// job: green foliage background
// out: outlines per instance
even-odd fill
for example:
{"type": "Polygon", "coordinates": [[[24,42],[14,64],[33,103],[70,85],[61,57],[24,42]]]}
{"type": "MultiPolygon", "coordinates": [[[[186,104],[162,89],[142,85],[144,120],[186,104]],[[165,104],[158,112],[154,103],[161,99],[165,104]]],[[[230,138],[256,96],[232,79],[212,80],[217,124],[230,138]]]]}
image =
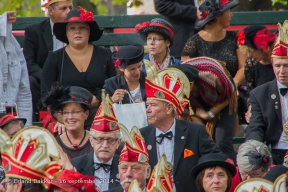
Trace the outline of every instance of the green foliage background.
{"type": "MultiPolygon", "coordinates": [[[[6,11],[11,10],[16,11],[17,17],[25,17],[40,16],[44,16],[44,11],[41,10],[41,4],[40,0],[0,0],[0,14],[1,14],[6,11]]],[[[98,15],[107,15],[109,7],[107,6],[107,2],[110,1],[112,5],[121,5],[126,4],[130,2],[128,6],[130,7],[135,6],[139,6],[143,4],[144,3],[140,0],[130,0],[132,1],[126,0],[90,0],[90,2],[94,4],[97,8],[98,15]]],[[[87,9],[86,7],[83,8],[87,9]]]]}

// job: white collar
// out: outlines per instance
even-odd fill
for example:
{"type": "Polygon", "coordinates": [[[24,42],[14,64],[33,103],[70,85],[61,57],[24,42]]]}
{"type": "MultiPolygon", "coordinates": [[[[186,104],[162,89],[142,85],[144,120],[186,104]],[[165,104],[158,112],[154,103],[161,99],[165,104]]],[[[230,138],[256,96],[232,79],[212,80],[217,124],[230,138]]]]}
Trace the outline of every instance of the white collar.
{"type": "MultiPolygon", "coordinates": [[[[173,134],[174,137],[175,135],[175,130],[176,122],[174,117],[174,121],[171,127],[167,132],[171,131],[173,134]]],[[[166,134],[164,132],[157,128],[156,129],[156,136],[160,135],[161,133],[166,134]]]]}
{"type": "Polygon", "coordinates": [[[286,88],[288,87],[282,84],[277,80],[277,83],[278,89],[281,88],[286,88]]]}
{"type": "MultiPolygon", "coordinates": [[[[97,163],[101,163],[98,159],[96,155],[95,154],[94,152],[94,162],[97,163]]],[[[104,164],[108,164],[106,165],[112,165],[113,156],[109,161],[104,164]]]]}
{"type": "Polygon", "coordinates": [[[54,23],[52,21],[50,17],[50,22],[52,37],[54,35],[53,32],[54,23]]]}

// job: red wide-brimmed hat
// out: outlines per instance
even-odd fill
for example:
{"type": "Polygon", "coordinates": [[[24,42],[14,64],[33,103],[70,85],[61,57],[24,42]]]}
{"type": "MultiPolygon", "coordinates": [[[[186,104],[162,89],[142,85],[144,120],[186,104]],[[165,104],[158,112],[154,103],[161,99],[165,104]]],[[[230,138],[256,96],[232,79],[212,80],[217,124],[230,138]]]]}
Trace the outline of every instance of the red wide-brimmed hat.
{"type": "Polygon", "coordinates": [[[91,130],[94,130],[100,132],[119,132],[120,130],[119,126],[118,125],[118,120],[117,120],[113,109],[111,100],[110,99],[108,93],[106,96],[102,96],[102,102],[96,114],[92,124],[91,126],[91,130]]]}
{"type": "Polygon", "coordinates": [[[25,125],[25,124],[27,120],[28,119],[22,118],[17,118],[14,116],[10,114],[7,114],[0,118],[0,128],[2,128],[7,125],[7,124],[12,122],[15,121],[19,120],[23,121],[24,125],[25,125]]]}
{"type": "Polygon", "coordinates": [[[66,27],[68,23],[73,22],[84,22],[88,24],[90,29],[90,34],[88,42],[91,42],[96,41],[100,39],[103,33],[103,30],[100,29],[98,25],[94,19],[94,16],[92,12],[87,11],[83,8],[79,6],[79,8],[78,9],[74,9],[69,12],[66,18],[66,22],[63,22],[55,23],[53,29],[53,33],[55,34],[56,38],[63,42],[68,44],[69,43],[66,35],[66,27]]]}
{"type": "Polygon", "coordinates": [[[274,49],[273,49],[271,57],[275,58],[288,59],[288,33],[287,35],[288,27],[288,20],[285,20],[282,26],[279,22],[278,25],[279,34],[275,42],[274,49]]]}

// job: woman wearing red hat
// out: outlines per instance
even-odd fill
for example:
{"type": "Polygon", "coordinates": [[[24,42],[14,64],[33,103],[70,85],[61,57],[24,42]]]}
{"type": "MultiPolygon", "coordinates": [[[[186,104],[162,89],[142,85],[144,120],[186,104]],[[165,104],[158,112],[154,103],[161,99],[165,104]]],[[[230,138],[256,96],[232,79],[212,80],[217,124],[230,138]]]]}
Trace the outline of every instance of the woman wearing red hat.
{"type": "Polygon", "coordinates": [[[80,7],[77,9],[71,10],[68,14],[65,22],[54,23],[53,32],[57,39],[67,44],[67,46],[51,53],[48,57],[43,68],[41,83],[41,94],[44,98],[50,90],[53,84],[57,82],[63,86],[73,85],[85,88],[93,94],[93,98],[89,118],[86,123],[86,127],[90,127],[97,110],[97,108],[101,100],[101,88],[103,87],[105,79],[115,76],[115,70],[110,56],[111,50],[93,45],[92,42],[100,39],[103,32],[99,27],[94,18],[93,14],[80,7]]]}

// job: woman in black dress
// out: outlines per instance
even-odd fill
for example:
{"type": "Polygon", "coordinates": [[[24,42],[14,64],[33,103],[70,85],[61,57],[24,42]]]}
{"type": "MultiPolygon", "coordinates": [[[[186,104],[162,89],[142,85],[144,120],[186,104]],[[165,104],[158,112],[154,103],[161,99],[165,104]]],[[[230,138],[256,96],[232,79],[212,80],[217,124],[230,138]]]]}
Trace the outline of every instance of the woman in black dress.
{"type": "Polygon", "coordinates": [[[90,109],[93,96],[89,91],[81,87],[73,86],[68,86],[66,87],[57,87],[53,89],[43,102],[50,110],[56,120],[62,123],[65,127],[67,131],[65,133],[56,136],[56,140],[63,150],[68,156],[70,159],[76,157],[92,152],[93,150],[89,140],[89,132],[84,129],[84,125],[89,115],[89,109],[90,109]]]}
{"type": "MultiPolygon", "coordinates": [[[[190,58],[206,56],[219,60],[222,64],[226,72],[226,75],[232,77],[237,88],[244,80],[244,73],[245,55],[241,53],[237,45],[237,40],[236,33],[232,31],[227,31],[224,29],[230,26],[230,21],[233,16],[233,14],[229,11],[240,3],[236,0],[231,2],[227,0],[205,0],[199,8],[202,13],[203,20],[197,21],[195,28],[201,31],[188,39],[186,44],[183,50],[181,60],[184,61],[190,58]]],[[[238,127],[237,114],[236,110],[229,110],[229,103],[227,100],[212,106],[208,109],[204,107],[197,108],[195,115],[205,121],[217,118],[218,120],[215,125],[215,141],[224,154],[235,161],[235,154],[232,143],[234,126],[238,127]],[[212,113],[217,109],[221,109],[219,113],[212,113]]]]}
{"type": "MultiPolygon", "coordinates": [[[[269,81],[272,81],[275,77],[271,62],[271,56],[276,36],[276,34],[270,32],[265,26],[261,25],[252,25],[247,27],[242,31],[238,32],[237,36],[238,36],[237,42],[241,51],[247,56],[245,64],[245,70],[244,70],[247,88],[248,88],[248,94],[256,87],[261,85],[269,81]]],[[[248,110],[245,116],[246,120],[249,124],[251,114],[250,112],[251,108],[249,104],[248,110]]]]}
{"type": "Polygon", "coordinates": [[[85,88],[93,94],[93,99],[91,105],[92,107],[88,121],[86,123],[86,127],[90,127],[97,110],[97,108],[101,100],[101,89],[103,86],[106,79],[116,75],[111,56],[111,50],[93,45],[91,42],[99,40],[102,35],[103,31],[99,29],[92,13],[87,11],[82,8],[72,10],[67,14],[66,22],[54,24],[53,32],[57,39],[67,44],[67,46],[49,54],[43,69],[41,83],[41,95],[44,99],[52,86],[56,82],[63,86],[73,85],[85,88]]]}

